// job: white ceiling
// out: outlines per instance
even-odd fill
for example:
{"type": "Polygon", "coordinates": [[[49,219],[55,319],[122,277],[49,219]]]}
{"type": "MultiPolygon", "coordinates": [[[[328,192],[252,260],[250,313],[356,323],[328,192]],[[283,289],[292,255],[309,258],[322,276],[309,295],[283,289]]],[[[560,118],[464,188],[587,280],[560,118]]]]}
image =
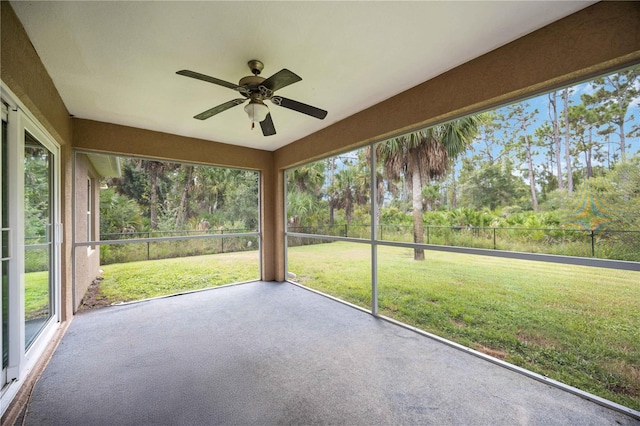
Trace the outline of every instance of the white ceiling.
{"type": "Polygon", "coordinates": [[[310,134],[589,5],[594,1],[442,1],[381,2],[375,1],[323,2],[222,1],[120,2],[12,1],[12,5],[72,116],[137,127],[272,151],[310,134]],[[328,116],[323,121],[268,103],[278,134],[264,138],[258,125],[253,131],[242,107],[236,107],[203,121],[192,119],[194,115],[239,96],[234,90],[174,74],[177,70],[188,69],[234,83],[250,73],[246,61],[259,58],[266,66],[261,76],[267,77],[286,67],[302,77],[302,81],[279,90],[277,94],[328,110],[328,116]]]}

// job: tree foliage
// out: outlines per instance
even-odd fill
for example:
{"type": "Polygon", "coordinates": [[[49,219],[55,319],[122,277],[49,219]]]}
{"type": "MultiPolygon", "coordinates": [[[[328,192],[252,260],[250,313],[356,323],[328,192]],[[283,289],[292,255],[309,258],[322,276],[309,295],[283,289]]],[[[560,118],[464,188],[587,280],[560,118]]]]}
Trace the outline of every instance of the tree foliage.
{"type": "Polygon", "coordinates": [[[122,177],[107,180],[108,190],[101,190],[101,233],[142,232],[154,231],[165,232],[194,231],[206,231],[217,228],[252,230],[258,230],[258,205],[259,177],[257,172],[242,170],[147,160],[122,158],[122,177]]]}
{"type": "MultiPolygon", "coordinates": [[[[382,226],[412,226],[413,242],[424,243],[424,225],[435,226],[560,227],[571,228],[569,207],[588,191],[609,197],[612,203],[629,206],[618,210],[627,212],[626,219],[617,218],[614,226],[640,229],[640,224],[632,219],[640,216],[633,191],[624,196],[619,194],[620,182],[619,174],[637,169],[637,163],[622,160],[640,151],[640,114],[638,110],[640,79],[638,67],[572,87],[563,88],[542,96],[484,113],[399,136],[375,145],[377,186],[374,190],[378,208],[375,215],[382,226]]],[[[342,225],[369,226],[371,193],[368,170],[372,155],[371,147],[367,147],[355,153],[344,154],[287,171],[288,215],[291,224],[321,228],[342,225]]],[[[421,258],[418,249],[414,257],[421,258]]]]}

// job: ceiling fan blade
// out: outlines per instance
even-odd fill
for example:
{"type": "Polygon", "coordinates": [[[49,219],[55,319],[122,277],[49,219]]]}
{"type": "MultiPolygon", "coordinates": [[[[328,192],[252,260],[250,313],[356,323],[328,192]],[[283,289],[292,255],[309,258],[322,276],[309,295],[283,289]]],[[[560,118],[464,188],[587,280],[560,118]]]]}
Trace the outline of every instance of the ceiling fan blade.
{"type": "Polygon", "coordinates": [[[327,116],[327,111],[305,104],[294,100],[278,96],[275,96],[270,99],[275,104],[319,119],[323,119],[327,116]]]}
{"type": "Polygon", "coordinates": [[[262,131],[264,136],[268,136],[276,134],[276,132],[271,116],[270,112],[266,117],[260,124],[262,131]]]}
{"type": "Polygon", "coordinates": [[[218,114],[228,109],[241,104],[247,100],[245,99],[234,99],[205,111],[193,117],[196,119],[204,120],[209,118],[214,115],[218,114]]]}
{"type": "Polygon", "coordinates": [[[279,70],[280,71],[263,81],[261,85],[274,92],[284,87],[302,80],[302,78],[290,71],[286,69],[279,70]]]}
{"type": "Polygon", "coordinates": [[[232,89],[237,90],[240,86],[229,82],[189,70],[181,70],[176,72],[177,74],[197,79],[215,84],[232,89]]]}

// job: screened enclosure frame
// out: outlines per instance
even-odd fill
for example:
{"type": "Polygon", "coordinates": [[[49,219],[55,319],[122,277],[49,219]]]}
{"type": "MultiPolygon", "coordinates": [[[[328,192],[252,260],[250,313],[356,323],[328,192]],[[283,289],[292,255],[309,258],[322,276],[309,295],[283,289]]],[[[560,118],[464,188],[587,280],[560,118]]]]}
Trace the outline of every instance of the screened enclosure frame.
{"type": "MultiPolygon", "coordinates": [[[[360,238],[342,237],[319,234],[289,231],[287,208],[287,173],[305,165],[339,156],[346,153],[366,148],[370,149],[371,156],[369,165],[370,169],[369,183],[371,188],[377,188],[378,180],[376,171],[377,165],[377,154],[375,146],[391,139],[405,135],[412,132],[408,131],[381,138],[362,146],[349,148],[334,154],[325,156],[284,169],[285,176],[283,189],[285,244],[285,274],[288,274],[287,250],[288,251],[287,237],[313,238],[331,241],[342,241],[368,244],[372,244],[372,286],[373,294],[377,294],[376,252],[375,248],[379,245],[384,246],[418,249],[487,256],[585,266],[635,271],[640,271],[640,262],[560,255],[467,247],[429,244],[419,244],[407,242],[398,242],[379,239],[377,230],[380,225],[376,214],[377,208],[377,197],[371,195],[371,208],[369,213],[371,224],[371,238],[360,238]]],[[[413,131],[424,130],[462,118],[495,110],[510,105],[528,100],[542,95],[590,81],[598,77],[640,66],[640,62],[635,64],[628,65],[568,84],[564,84],[544,89],[520,98],[515,98],[503,103],[437,122],[423,129],[417,129],[413,131]]],[[[377,312],[377,302],[373,303],[372,312],[377,312]]]]}
{"type": "MultiPolygon", "coordinates": [[[[378,186],[376,145],[408,133],[404,132],[376,140],[365,145],[350,148],[284,169],[283,194],[284,261],[286,281],[350,306],[453,347],[532,378],[559,388],[599,404],[638,418],[639,413],[629,408],[606,399],[486,354],[389,317],[380,314],[378,307],[379,278],[378,273],[378,247],[392,247],[495,257],[531,261],[632,271],[640,271],[640,262],[550,254],[455,246],[451,245],[423,244],[383,240],[379,238],[378,231],[380,225],[377,212],[379,206],[377,198],[373,193],[378,186]],[[371,154],[369,164],[370,206],[369,217],[371,230],[369,238],[361,238],[290,231],[287,208],[288,200],[288,174],[300,167],[339,156],[346,153],[367,148],[371,154]],[[330,242],[346,242],[367,245],[371,248],[370,261],[371,265],[371,306],[367,309],[334,296],[296,282],[289,270],[289,237],[319,240],[330,242]]],[[[592,77],[572,84],[547,89],[525,97],[513,99],[508,102],[468,114],[437,122],[427,128],[432,127],[467,116],[495,110],[502,107],[524,101],[550,92],[590,81],[592,77]]],[[[640,65],[636,64],[609,71],[605,75],[640,65]]]]}
{"type": "MultiPolygon", "coordinates": [[[[158,237],[136,238],[101,240],[77,241],[77,236],[79,235],[77,215],[77,202],[76,175],[78,154],[90,154],[155,161],[213,168],[249,171],[257,174],[259,189],[261,185],[261,172],[257,170],[227,167],[197,163],[148,157],[80,149],[73,149],[73,158],[72,185],[74,195],[72,204],[73,232],[74,241],[71,247],[72,253],[72,284],[73,314],[78,311],[77,305],[82,296],[77,294],[77,258],[76,253],[79,248],[85,248],[98,247],[104,245],[116,245],[146,243],[172,242],[195,240],[213,240],[243,237],[253,237],[257,239],[258,245],[257,249],[258,257],[258,275],[262,277],[262,264],[259,260],[262,255],[262,227],[260,211],[261,207],[260,189],[257,198],[257,230],[250,232],[225,233],[221,234],[214,233],[203,235],[193,235],[158,237]]],[[[93,234],[99,236],[99,231],[93,234]]]]}

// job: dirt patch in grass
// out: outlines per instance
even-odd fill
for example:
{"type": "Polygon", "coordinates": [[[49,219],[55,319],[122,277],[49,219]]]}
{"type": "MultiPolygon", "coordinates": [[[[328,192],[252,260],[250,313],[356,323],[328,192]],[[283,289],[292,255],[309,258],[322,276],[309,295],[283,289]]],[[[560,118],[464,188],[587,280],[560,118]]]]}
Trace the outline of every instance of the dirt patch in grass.
{"type": "Polygon", "coordinates": [[[499,349],[490,348],[480,344],[474,344],[472,348],[480,352],[499,359],[504,360],[508,354],[504,351],[499,349]]]}
{"type": "Polygon", "coordinates": [[[529,345],[535,345],[546,348],[562,348],[562,345],[558,344],[560,343],[554,339],[543,336],[537,335],[532,335],[524,333],[518,333],[517,337],[520,342],[529,345]]]}
{"type": "Polygon", "coordinates": [[[639,368],[624,361],[616,361],[611,363],[610,363],[608,367],[612,376],[619,378],[621,380],[616,380],[606,384],[607,389],[617,393],[622,393],[630,396],[636,398],[640,397],[640,370],[639,368]]]}
{"type": "Polygon", "coordinates": [[[463,328],[467,326],[467,324],[463,321],[455,319],[453,319],[452,318],[451,323],[458,328],[463,328]]]}
{"type": "Polygon", "coordinates": [[[102,277],[98,277],[91,283],[80,304],[79,309],[80,311],[84,310],[95,309],[105,307],[111,305],[111,301],[105,296],[101,294],[100,288],[100,284],[103,278],[102,277]]]}

